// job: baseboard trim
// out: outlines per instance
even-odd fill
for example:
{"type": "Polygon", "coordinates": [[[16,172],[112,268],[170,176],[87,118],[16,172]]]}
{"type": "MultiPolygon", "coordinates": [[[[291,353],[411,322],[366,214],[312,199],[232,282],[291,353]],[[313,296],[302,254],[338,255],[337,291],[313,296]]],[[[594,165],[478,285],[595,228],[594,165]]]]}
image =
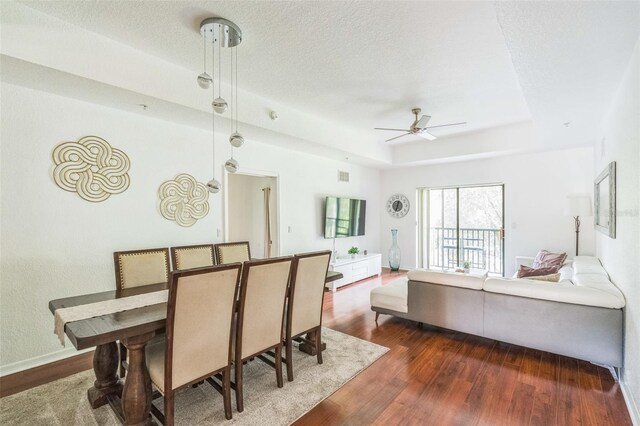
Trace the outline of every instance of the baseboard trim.
{"type": "Polygon", "coordinates": [[[14,394],[80,372],[92,368],[93,358],[94,351],[90,351],[27,369],[10,374],[5,375],[0,377],[0,398],[14,394]]]}
{"type": "Polygon", "coordinates": [[[624,400],[626,405],[633,425],[636,426],[640,426],[640,412],[631,392],[627,387],[623,380],[620,380],[620,386],[624,400]]]}

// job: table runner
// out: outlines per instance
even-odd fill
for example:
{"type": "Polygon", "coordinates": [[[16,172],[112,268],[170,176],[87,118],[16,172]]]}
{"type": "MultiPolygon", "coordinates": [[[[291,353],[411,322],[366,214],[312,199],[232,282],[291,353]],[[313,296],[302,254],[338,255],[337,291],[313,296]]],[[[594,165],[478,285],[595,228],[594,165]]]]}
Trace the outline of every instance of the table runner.
{"type": "Polygon", "coordinates": [[[64,308],[56,309],[54,314],[55,318],[54,332],[58,337],[62,345],[65,346],[64,335],[64,329],[66,323],[134,309],[156,304],[166,303],[168,299],[168,289],[159,291],[116,299],[93,303],[64,308]]]}

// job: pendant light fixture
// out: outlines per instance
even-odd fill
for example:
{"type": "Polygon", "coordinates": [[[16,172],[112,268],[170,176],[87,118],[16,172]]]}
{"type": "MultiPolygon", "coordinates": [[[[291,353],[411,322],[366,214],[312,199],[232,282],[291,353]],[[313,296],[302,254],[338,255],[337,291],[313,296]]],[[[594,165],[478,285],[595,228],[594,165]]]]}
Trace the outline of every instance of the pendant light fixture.
{"type": "Polygon", "coordinates": [[[208,89],[213,84],[213,80],[211,76],[207,73],[206,66],[206,56],[207,44],[206,46],[207,41],[205,37],[203,37],[204,55],[203,53],[204,59],[204,72],[199,75],[197,79],[198,85],[203,89],[208,89]]]}
{"type": "MultiPolygon", "coordinates": [[[[213,110],[212,117],[212,178],[207,184],[208,190],[212,193],[218,193],[221,188],[220,182],[215,177],[215,115],[225,113],[229,107],[226,100],[222,98],[221,89],[221,52],[222,48],[232,48],[238,46],[242,40],[242,34],[240,28],[232,22],[222,18],[206,18],[201,22],[200,31],[205,43],[205,59],[204,72],[198,76],[197,81],[199,86],[204,89],[212,88],[212,106],[213,110]],[[215,55],[216,43],[218,48],[218,69],[217,76],[218,80],[217,97],[213,78],[206,73],[206,43],[211,43],[212,49],[212,71],[215,77],[215,55]]],[[[239,164],[233,157],[233,147],[240,147],[244,141],[241,135],[237,133],[237,51],[236,54],[236,64],[231,60],[231,76],[233,81],[235,69],[236,83],[235,89],[236,99],[232,99],[236,117],[235,126],[236,131],[231,135],[230,140],[232,147],[232,156],[225,164],[225,169],[232,174],[238,170],[239,164]],[[238,137],[243,141],[238,143],[238,137]],[[234,143],[232,141],[235,135],[234,143]]],[[[233,60],[233,52],[237,49],[232,49],[231,57],[233,60]]],[[[233,107],[232,110],[232,124],[233,122],[233,107]]],[[[232,92],[234,87],[232,81],[232,92]]]]}
{"type": "Polygon", "coordinates": [[[238,162],[233,157],[234,148],[238,148],[242,146],[244,142],[243,136],[237,132],[238,119],[237,114],[237,107],[238,103],[237,98],[237,50],[231,50],[231,66],[232,88],[232,107],[231,111],[232,115],[232,125],[234,129],[229,138],[229,141],[231,145],[231,158],[225,162],[225,170],[230,173],[236,173],[239,167],[238,162]],[[235,54],[235,66],[234,65],[234,52],[235,54]],[[233,72],[234,67],[235,69],[235,76],[233,72]]]}

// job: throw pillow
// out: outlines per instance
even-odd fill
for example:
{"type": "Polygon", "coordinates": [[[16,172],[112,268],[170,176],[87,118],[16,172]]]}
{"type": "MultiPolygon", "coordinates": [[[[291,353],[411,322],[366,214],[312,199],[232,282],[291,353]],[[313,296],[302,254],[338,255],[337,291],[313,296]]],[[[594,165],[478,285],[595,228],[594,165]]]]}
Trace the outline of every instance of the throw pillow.
{"type": "Polygon", "coordinates": [[[547,282],[559,282],[561,273],[556,273],[554,274],[545,275],[541,276],[537,276],[529,277],[528,279],[547,282]]]}
{"type": "Polygon", "coordinates": [[[520,265],[517,274],[517,278],[525,278],[539,276],[543,276],[551,274],[554,274],[558,272],[560,268],[559,266],[555,266],[539,268],[532,268],[524,265],[520,265]]]}
{"type": "Polygon", "coordinates": [[[565,261],[567,257],[567,253],[552,253],[546,250],[542,250],[538,252],[532,265],[534,269],[540,268],[556,266],[560,268],[565,261]]]}

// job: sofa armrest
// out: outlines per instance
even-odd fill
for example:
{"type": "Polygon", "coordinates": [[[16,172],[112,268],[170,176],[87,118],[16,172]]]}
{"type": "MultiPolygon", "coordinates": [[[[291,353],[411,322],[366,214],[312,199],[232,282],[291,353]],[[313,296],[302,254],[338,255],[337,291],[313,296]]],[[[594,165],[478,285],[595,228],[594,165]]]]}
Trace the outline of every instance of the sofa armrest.
{"type": "Polygon", "coordinates": [[[515,267],[516,271],[517,271],[521,265],[532,267],[535,257],[517,256],[516,257],[515,267]]]}

